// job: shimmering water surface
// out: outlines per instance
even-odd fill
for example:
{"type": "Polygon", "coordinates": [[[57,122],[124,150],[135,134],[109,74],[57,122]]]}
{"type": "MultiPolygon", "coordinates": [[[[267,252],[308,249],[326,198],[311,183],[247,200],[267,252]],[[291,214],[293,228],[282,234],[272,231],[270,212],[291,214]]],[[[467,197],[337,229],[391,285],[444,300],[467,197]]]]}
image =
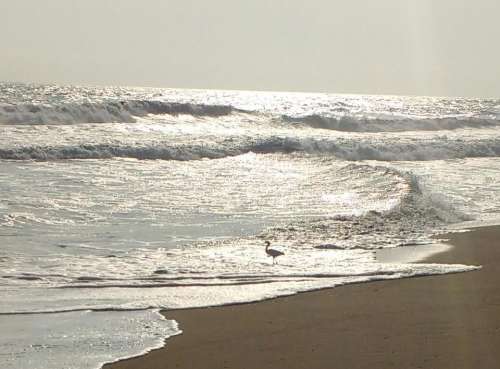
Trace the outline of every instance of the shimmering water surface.
{"type": "Polygon", "coordinates": [[[140,354],[162,344],[164,338],[181,332],[175,322],[162,319],[156,310],[215,305],[258,300],[349,283],[473,270],[476,266],[379,262],[373,257],[376,249],[423,245],[432,248],[430,236],[468,222],[498,222],[500,206],[500,100],[221,91],[20,85],[0,83],[0,282],[0,327],[10,333],[0,338],[0,368],[54,368],[98,368],[102,363],[140,354]],[[264,239],[286,253],[274,267],[264,251],[264,239]]]}

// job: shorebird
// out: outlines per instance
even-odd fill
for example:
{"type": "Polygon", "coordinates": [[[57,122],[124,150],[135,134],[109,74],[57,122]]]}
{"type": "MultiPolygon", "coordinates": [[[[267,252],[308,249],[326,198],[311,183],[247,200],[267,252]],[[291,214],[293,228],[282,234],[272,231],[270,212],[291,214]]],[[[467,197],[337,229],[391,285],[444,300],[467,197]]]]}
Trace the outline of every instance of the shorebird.
{"type": "Polygon", "coordinates": [[[270,243],[269,241],[265,241],[266,246],[265,249],[267,255],[273,257],[273,266],[275,263],[275,258],[277,258],[279,256],[284,255],[284,253],[280,251],[273,249],[269,249],[270,243]]]}

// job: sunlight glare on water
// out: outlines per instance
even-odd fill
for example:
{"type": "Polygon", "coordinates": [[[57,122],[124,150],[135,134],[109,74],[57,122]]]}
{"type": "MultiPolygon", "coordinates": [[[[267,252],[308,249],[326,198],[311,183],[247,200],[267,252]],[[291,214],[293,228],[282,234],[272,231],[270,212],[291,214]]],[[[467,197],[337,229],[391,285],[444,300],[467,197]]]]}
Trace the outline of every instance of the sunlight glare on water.
{"type": "Polygon", "coordinates": [[[374,250],[423,245],[432,249],[433,236],[470,220],[495,222],[499,218],[500,126],[497,100],[411,97],[95,87],[44,86],[0,83],[0,270],[0,319],[12,334],[0,341],[0,367],[20,369],[37,362],[40,369],[61,368],[70,360],[76,369],[96,368],[105,361],[136,355],[161,344],[163,338],[180,332],[174,322],[161,319],[155,309],[187,308],[253,301],[344,284],[475,270],[475,266],[376,261],[374,250]],[[264,240],[285,253],[274,267],[264,251],[264,240]],[[59,345],[67,337],[77,337],[73,349],[59,345]],[[50,338],[44,328],[47,321],[53,322],[50,338]],[[115,328],[128,333],[111,338],[115,328]],[[28,325],[33,328],[33,335],[25,334],[28,325]],[[103,318],[113,323],[102,325],[103,318]]]}

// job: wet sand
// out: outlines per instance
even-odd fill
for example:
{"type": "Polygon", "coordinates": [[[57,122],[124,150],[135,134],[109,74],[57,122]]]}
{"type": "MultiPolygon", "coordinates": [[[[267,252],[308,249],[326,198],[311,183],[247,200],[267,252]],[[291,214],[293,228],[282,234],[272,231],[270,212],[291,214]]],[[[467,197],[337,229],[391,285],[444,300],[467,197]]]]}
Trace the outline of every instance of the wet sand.
{"type": "Polygon", "coordinates": [[[168,368],[185,369],[189,368],[204,369],[323,369],[328,368],[351,369],[408,369],[415,368],[438,369],[454,369],[469,368],[479,369],[500,368],[500,227],[484,227],[465,233],[459,233],[446,236],[455,247],[448,251],[431,257],[426,262],[482,265],[483,269],[473,272],[350,285],[251,304],[164,312],[167,317],[178,321],[184,333],[168,340],[165,347],[143,356],[105,366],[106,369],[159,369],[168,368]]]}

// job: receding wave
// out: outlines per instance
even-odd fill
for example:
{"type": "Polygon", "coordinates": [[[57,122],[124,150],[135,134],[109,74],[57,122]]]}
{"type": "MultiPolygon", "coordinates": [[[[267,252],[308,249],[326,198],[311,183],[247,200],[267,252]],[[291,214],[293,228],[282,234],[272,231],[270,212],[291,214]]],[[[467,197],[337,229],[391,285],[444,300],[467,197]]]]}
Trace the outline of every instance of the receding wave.
{"type": "Polygon", "coordinates": [[[284,137],[254,138],[238,138],[223,139],[217,142],[206,142],[178,144],[170,141],[147,142],[142,144],[121,143],[115,144],[107,143],[52,146],[34,145],[18,146],[0,149],[0,159],[13,160],[34,160],[45,161],[71,159],[91,159],[132,158],[144,160],[178,160],[183,161],[207,158],[214,159],[240,155],[250,152],[259,153],[283,153],[302,152],[312,154],[329,154],[341,159],[351,161],[369,160],[388,161],[418,161],[454,159],[480,157],[500,157],[500,139],[496,138],[465,141],[460,139],[413,140],[382,141],[372,140],[359,140],[340,138],[284,137]]]}
{"type": "Polygon", "coordinates": [[[302,124],[314,128],[325,129],[348,132],[393,132],[416,131],[428,131],[451,130],[465,128],[485,128],[499,126],[500,120],[487,118],[475,117],[414,118],[392,118],[388,119],[347,116],[335,117],[327,117],[319,115],[311,115],[300,117],[282,116],[283,120],[292,123],[302,124]]]}
{"type": "Polygon", "coordinates": [[[6,104],[0,105],[0,123],[7,124],[24,124],[28,125],[45,124],[66,124],[89,123],[131,123],[136,121],[136,117],[142,117],[151,114],[169,114],[173,115],[186,114],[197,116],[219,116],[231,114],[235,109],[230,106],[165,102],[163,101],[135,100],[131,101],[117,101],[77,103],[66,103],[58,105],[16,104],[6,104]]]}

